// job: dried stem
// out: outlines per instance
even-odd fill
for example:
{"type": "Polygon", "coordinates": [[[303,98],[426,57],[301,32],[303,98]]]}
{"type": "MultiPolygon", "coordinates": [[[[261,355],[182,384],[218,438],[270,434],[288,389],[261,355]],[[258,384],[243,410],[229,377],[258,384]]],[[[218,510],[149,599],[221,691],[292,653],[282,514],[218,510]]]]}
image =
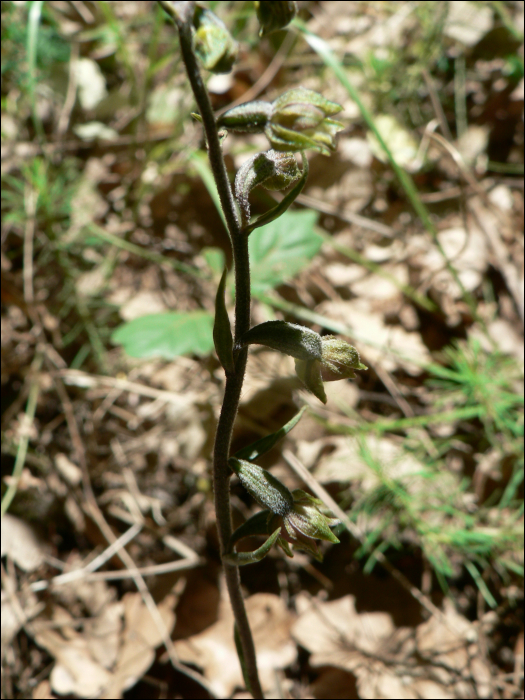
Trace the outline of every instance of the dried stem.
{"type": "MultiPolygon", "coordinates": [[[[206,137],[210,164],[217,187],[232,244],[235,269],[235,343],[250,327],[250,280],[247,236],[242,233],[218,135],[215,118],[207,90],[202,79],[192,43],[192,21],[195,2],[159,2],[175,22],[179,32],[181,52],[193,93],[199,109],[206,137]]],[[[215,440],[213,464],[216,515],[222,556],[226,554],[232,532],[229,481],[231,473],[228,463],[233,427],[238,408],[245,372],[247,357],[247,348],[236,352],[234,371],[227,374],[225,392],[215,440]]],[[[241,642],[250,688],[254,698],[264,698],[258,676],[254,644],[241,591],[239,570],[237,566],[224,562],[224,570],[231,603],[241,642]]]]}

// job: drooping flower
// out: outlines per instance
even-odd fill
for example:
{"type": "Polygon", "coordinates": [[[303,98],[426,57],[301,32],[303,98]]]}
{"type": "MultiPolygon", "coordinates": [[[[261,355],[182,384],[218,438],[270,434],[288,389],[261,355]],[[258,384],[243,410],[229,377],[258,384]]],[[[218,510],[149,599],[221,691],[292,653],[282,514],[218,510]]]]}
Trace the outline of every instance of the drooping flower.
{"type": "Polygon", "coordinates": [[[281,531],[277,538],[277,543],[289,557],[293,556],[290,545],[295,549],[309,551],[318,561],[323,559],[315,540],[325,540],[335,544],[339,541],[329,528],[339,523],[338,519],[327,513],[322,501],[299,489],[290,491],[268,471],[248,461],[230,458],[229,464],[243,485],[259,504],[267,509],[252,518],[257,528],[242,526],[238,529],[244,531],[240,537],[252,534],[270,534],[280,527],[281,531]],[[263,513],[267,514],[266,520],[263,513]],[[262,527],[263,531],[257,532],[262,527]]]}
{"type": "Polygon", "coordinates": [[[284,515],[273,515],[268,522],[268,531],[272,532],[281,524],[281,533],[277,539],[277,543],[289,557],[294,557],[289,545],[291,544],[295,550],[304,550],[308,552],[318,561],[322,561],[322,555],[315,540],[323,540],[336,544],[340,542],[329,528],[341,522],[327,513],[322,501],[299,489],[292,491],[293,505],[290,511],[284,515]]]}
{"type": "Polygon", "coordinates": [[[310,148],[328,156],[335,148],[335,135],[344,128],[344,124],[329,118],[343,109],[339,104],[330,101],[314,91],[300,87],[289,90],[271,103],[260,100],[246,103],[225,112],[217,121],[218,127],[240,133],[265,133],[273,149],[277,151],[292,152],[303,151],[310,148]]]}
{"type": "Polygon", "coordinates": [[[238,55],[238,44],[230,34],[222,21],[212,12],[207,9],[196,5],[194,16],[194,33],[193,42],[195,52],[205,69],[215,73],[229,73],[238,55]]]}
{"type": "Polygon", "coordinates": [[[361,363],[358,351],[347,342],[334,336],[329,335],[321,337],[321,359],[301,360],[296,358],[295,363],[296,373],[306,387],[310,391],[324,403],[328,402],[324,388],[323,382],[356,377],[355,370],[364,370],[368,368],[361,363]]]}
{"type": "Polygon", "coordinates": [[[341,111],[342,107],[337,103],[329,101],[316,92],[305,88],[299,87],[286,92],[272,103],[272,115],[265,129],[265,133],[273,148],[282,151],[300,151],[309,148],[317,150],[326,156],[335,149],[335,135],[345,127],[342,123],[329,118],[341,111]]]}

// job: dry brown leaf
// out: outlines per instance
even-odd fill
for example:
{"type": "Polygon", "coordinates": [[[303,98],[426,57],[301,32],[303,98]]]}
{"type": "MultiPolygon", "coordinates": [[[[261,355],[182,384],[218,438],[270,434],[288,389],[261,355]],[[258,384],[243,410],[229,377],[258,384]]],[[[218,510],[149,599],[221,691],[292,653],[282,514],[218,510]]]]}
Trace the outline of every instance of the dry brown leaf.
{"type": "Polygon", "coordinates": [[[311,652],[310,662],[311,666],[333,666],[353,673],[357,680],[359,698],[394,698],[407,699],[426,698],[487,697],[490,675],[488,665],[480,655],[476,631],[471,623],[453,610],[452,603],[446,603],[444,619],[432,618],[415,629],[401,627],[395,630],[391,616],[383,612],[358,613],[355,608],[355,598],[350,596],[326,603],[308,600],[304,595],[297,599],[297,608],[302,611],[291,631],[297,642],[311,652]]]}
{"type": "MultiPolygon", "coordinates": [[[[56,661],[50,676],[51,688],[58,694],[71,694],[81,698],[119,698],[143,676],[155,658],[155,650],[162,642],[163,638],[139,592],[126,594],[121,602],[107,602],[108,595],[100,595],[99,582],[79,582],[72,586],[63,587],[76,590],[79,586],[78,596],[88,607],[101,599],[106,601],[93,617],[85,622],[82,631],[75,630],[75,619],[66,609],[56,604],[53,609],[53,622],[60,625],[61,632],[48,628],[46,619],[39,627],[38,620],[32,627],[35,642],[46,649],[56,661]],[[91,586],[98,590],[88,594],[86,589],[91,586]]],[[[157,606],[168,636],[173,628],[175,617],[174,611],[176,596],[170,593],[157,606]]],[[[62,596],[72,605],[75,600],[75,594],[62,596]]]]}
{"type": "MultiPolygon", "coordinates": [[[[342,437],[336,436],[331,439],[331,444],[335,445],[335,449],[321,458],[314,467],[313,474],[317,480],[323,483],[337,482],[342,483],[353,481],[359,482],[365,491],[369,491],[377,487],[380,482],[379,476],[373,471],[362,456],[360,442],[358,438],[342,437]]],[[[401,479],[410,475],[420,474],[422,470],[422,464],[391,439],[371,435],[366,437],[366,445],[372,457],[390,479],[401,479]]],[[[412,489],[416,489],[416,485],[412,477],[411,482],[412,489]]]]}
{"type": "Polygon", "coordinates": [[[463,44],[464,46],[471,47],[478,43],[483,36],[491,29],[494,23],[494,18],[491,8],[487,6],[479,6],[477,3],[466,0],[460,0],[449,4],[449,10],[443,31],[445,35],[463,44]]]}
{"type": "MultiPolygon", "coordinates": [[[[245,687],[233,638],[233,617],[228,600],[222,599],[220,607],[219,620],[202,633],[174,643],[176,651],[181,661],[193,664],[202,669],[206,678],[218,696],[222,698],[231,697],[235,688],[245,687]]],[[[293,615],[279,597],[271,594],[261,593],[252,596],[246,600],[246,608],[255,642],[260,681],[263,689],[267,691],[274,688],[276,669],[284,669],[295,661],[297,652],[295,644],[290,637],[290,628],[293,621],[293,615]]]]}
{"type": "MultiPolygon", "coordinates": [[[[100,697],[108,700],[121,697],[123,692],[135,685],[149,668],[155,659],[155,650],[162,642],[162,636],[153,619],[150,612],[142,600],[141,596],[138,592],[125,594],[123,598],[124,616],[124,625],[118,657],[110,682],[100,697]]],[[[175,615],[174,610],[177,596],[170,594],[163,599],[157,606],[165,626],[167,635],[171,634],[175,621],[175,615]]]]}
{"type": "Polygon", "coordinates": [[[167,308],[159,292],[144,290],[135,294],[125,303],[121,307],[119,311],[121,317],[126,321],[130,321],[145,315],[159,313],[167,311],[167,308]]]}
{"type": "Polygon", "coordinates": [[[45,548],[43,544],[40,540],[31,526],[19,518],[8,513],[2,516],[1,541],[1,555],[10,557],[18,567],[27,572],[31,572],[38,568],[45,560],[45,548]]]}
{"type": "Polygon", "coordinates": [[[86,621],[84,629],[87,640],[87,645],[92,657],[106,669],[111,669],[116,662],[119,650],[122,625],[122,618],[124,610],[124,606],[122,602],[117,602],[106,605],[99,615],[86,621]]]}
{"type": "Polygon", "coordinates": [[[6,657],[9,663],[13,660],[8,658],[13,652],[11,642],[15,636],[26,622],[30,621],[34,617],[40,612],[44,604],[38,601],[37,597],[28,590],[15,592],[15,582],[10,579],[7,573],[1,593],[1,654],[2,660],[6,657]]]}
{"type": "Polygon", "coordinates": [[[320,304],[316,310],[331,319],[342,322],[354,330],[359,339],[354,342],[367,361],[380,363],[385,370],[392,371],[401,367],[413,375],[418,375],[422,372],[420,366],[410,361],[411,356],[419,362],[431,362],[431,357],[418,332],[407,332],[400,326],[387,326],[384,321],[383,314],[376,310],[372,300],[363,298],[350,301],[327,301],[320,304]],[[365,348],[360,343],[360,338],[371,343],[365,348]]]}
{"type": "Polygon", "coordinates": [[[40,646],[44,647],[55,660],[55,664],[51,672],[50,681],[53,691],[61,695],[73,694],[81,698],[100,697],[102,692],[109,684],[111,680],[111,673],[96,661],[92,657],[87,644],[87,639],[77,632],[73,638],[67,639],[59,633],[51,629],[43,629],[34,633],[35,642],[40,646]]]}

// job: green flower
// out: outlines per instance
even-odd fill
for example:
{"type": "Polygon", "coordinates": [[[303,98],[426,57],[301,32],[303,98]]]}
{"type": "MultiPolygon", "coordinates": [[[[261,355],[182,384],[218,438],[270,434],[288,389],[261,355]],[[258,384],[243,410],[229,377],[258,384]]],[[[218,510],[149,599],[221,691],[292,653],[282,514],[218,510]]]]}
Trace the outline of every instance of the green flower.
{"type": "Polygon", "coordinates": [[[225,112],[217,121],[217,126],[238,133],[265,133],[274,151],[295,152],[311,148],[328,156],[335,148],[335,135],[344,128],[343,124],[329,118],[343,109],[340,105],[326,99],[317,92],[300,87],[289,90],[271,103],[260,100],[246,103],[225,112]]]}
{"type": "Polygon", "coordinates": [[[233,542],[249,535],[275,533],[280,528],[276,542],[289,557],[293,557],[290,544],[297,550],[307,550],[318,560],[322,560],[322,556],[316,544],[316,540],[325,540],[335,544],[339,542],[336,536],[331,532],[330,527],[340,523],[324,506],[322,501],[299,489],[292,492],[269,472],[261,467],[245,460],[230,458],[229,465],[239,478],[241,483],[255,500],[267,510],[258,513],[237,530],[233,537],[233,542]]]}
{"type": "Polygon", "coordinates": [[[356,375],[354,370],[362,370],[369,369],[361,363],[358,351],[345,341],[330,335],[322,337],[321,359],[301,360],[295,359],[296,373],[306,387],[310,391],[325,404],[327,399],[324,389],[323,382],[328,381],[334,381],[347,378],[354,378],[356,375]]]}
{"type": "Polygon", "coordinates": [[[336,544],[340,542],[329,528],[339,523],[339,519],[327,515],[322,501],[297,488],[292,492],[293,502],[292,508],[284,515],[274,515],[268,519],[268,531],[272,532],[281,525],[281,532],[277,539],[277,543],[289,557],[294,557],[290,547],[290,543],[295,550],[304,550],[308,552],[318,561],[322,561],[322,556],[317,544],[316,540],[323,540],[336,544]]]}
{"type": "Polygon", "coordinates": [[[343,109],[339,104],[325,99],[317,92],[300,87],[288,91],[275,100],[272,104],[272,115],[265,129],[265,134],[274,150],[285,151],[300,151],[310,148],[317,150],[326,155],[335,149],[335,135],[344,128],[344,124],[329,118],[343,109]]]}

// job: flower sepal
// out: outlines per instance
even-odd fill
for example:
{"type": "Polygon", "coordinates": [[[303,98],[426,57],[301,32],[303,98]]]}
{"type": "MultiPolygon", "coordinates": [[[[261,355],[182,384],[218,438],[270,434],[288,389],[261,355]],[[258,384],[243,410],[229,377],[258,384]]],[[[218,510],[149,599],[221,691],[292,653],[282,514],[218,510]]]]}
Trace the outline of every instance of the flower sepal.
{"type": "Polygon", "coordinates": [[[361,363],[358,351],[347,342],[331,335],[322,336],[322,354],[321,359],[304,360],[299,358],[295,360],[296,373],[307,389],[325,404],[327,399],[323,383],[324,382],[356,377],[355,370],[367,370],[367,366],[361,363]]]}

